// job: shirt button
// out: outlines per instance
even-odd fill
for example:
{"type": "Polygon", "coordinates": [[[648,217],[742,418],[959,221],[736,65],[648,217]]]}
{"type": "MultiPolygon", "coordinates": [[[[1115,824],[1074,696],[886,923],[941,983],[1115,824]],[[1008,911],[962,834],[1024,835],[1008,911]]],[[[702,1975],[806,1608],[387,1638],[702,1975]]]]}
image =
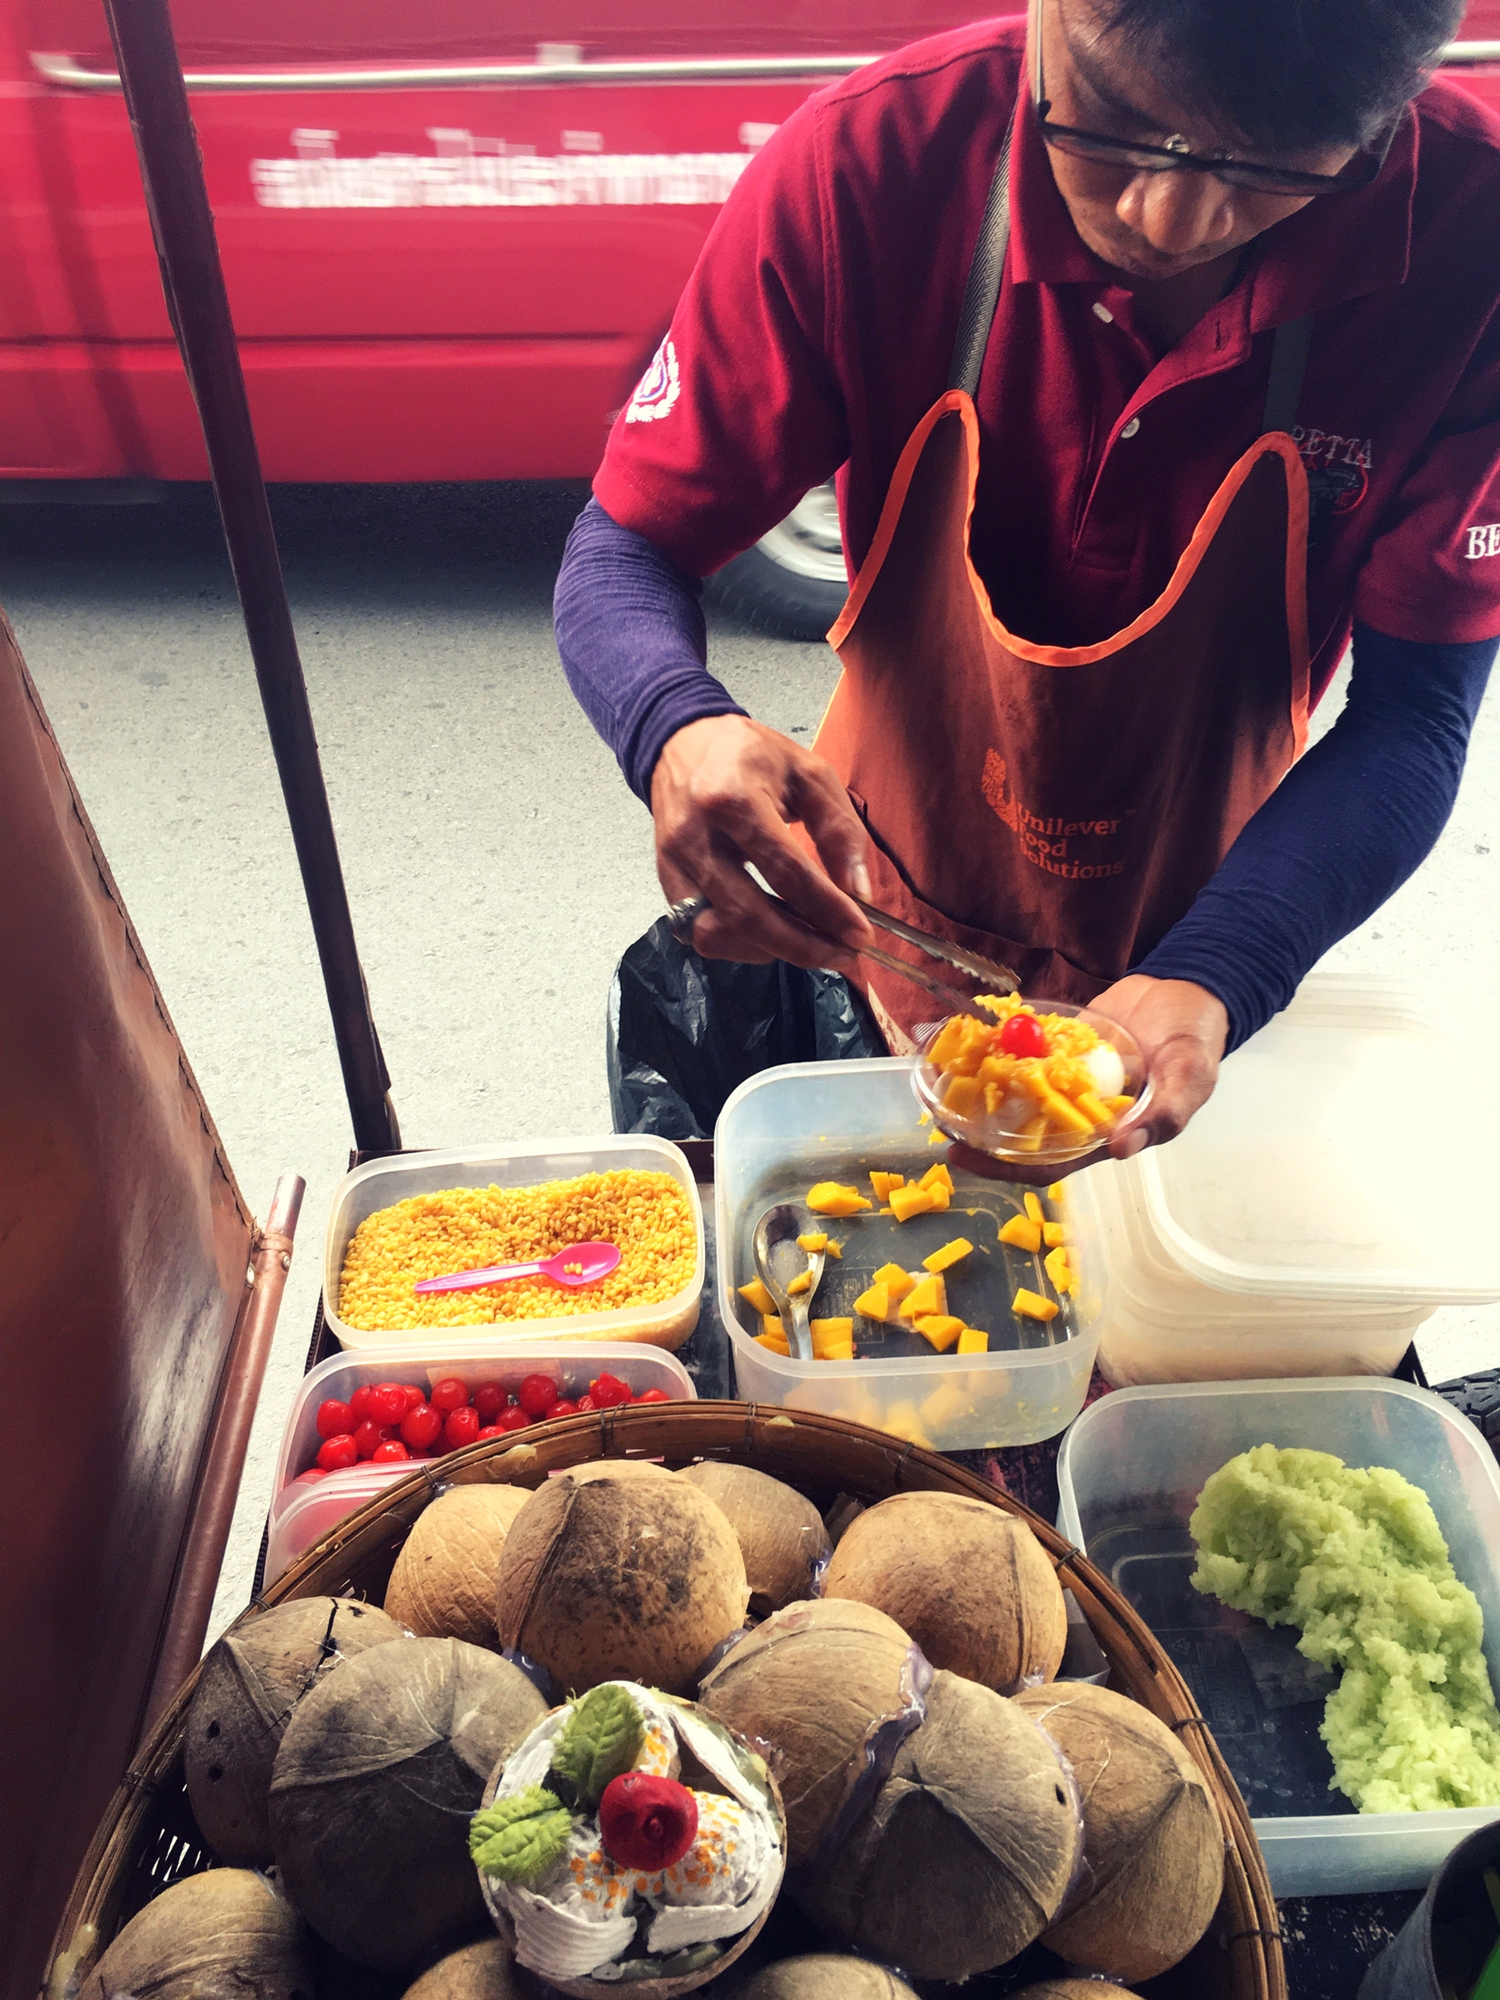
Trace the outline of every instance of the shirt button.
{"type": "Polygon", "coordinates": [[[1105,324],[1113,324],[1114,316],[1102,302],[1097,301],[1093,303],[1092,310],[1096,317],[1105,324]]]}
{"type": "Polygon", "coordinates": [[[1122,439],[1131,439],[1137,435],[1141,427],[1139,417],[1133,417],[1123,426],[1120,435],[1122,439]]]}

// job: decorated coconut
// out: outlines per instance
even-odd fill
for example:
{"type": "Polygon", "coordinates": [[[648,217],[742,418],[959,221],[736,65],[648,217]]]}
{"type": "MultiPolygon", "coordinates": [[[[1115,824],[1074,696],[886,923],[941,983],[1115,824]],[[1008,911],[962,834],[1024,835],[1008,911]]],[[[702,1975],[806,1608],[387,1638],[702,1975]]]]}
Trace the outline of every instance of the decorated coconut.
{"type": "Polygon", "coordinates": [[[803,1868],[863,1806],[902,1738],[920,1723],[931,1670],[905,1632],[883,1613],[855,1601],[816,1600],[785,1607],[739,1643],[703,1682],[699,1698],[706,1710],[749,1742],[765,1746],[782,1793],[788,1821],[789,1865],[803,1868]]]}
{"type": "Polygon", "coordinates": [[[608,1679],[633,1679],[674,1692],[684,1692],[715,1648],[743,1624],[749,1590],[738,1542],[723,1512],[688,1480],[631,1462],[607,1461],[551,1479],[531,1496],[509,1529],[500,1557],[496,1589],[496,1625],[500,1642],[546,1667],[560,1687],[579,1694],[608,1679]]]}
{"type": "Polygon", "coordinates": [[[298,1599],[241,1620],[212,1647],[204,1660],[184,1726],[184,1759],[190,1804],[203,1837],[221,1862],[262,1868],[272,1860],[267,1800],[274,1762],[286,1725],[298,1702],[333,1668],[375,1646],[408,1636],[390,1615],[357,1599],[321,1597],[298,1599]]]}
{"type": "Polygon", "coordinates": [[[864,1813],[792,1893],[809,1916],[828,1932],[919,1979],[961,1980],[1013,1958],[1044,1931],[1056,1915],[1070,1880],[1078,1838],[1075,1810],[1063,1765],[1052,1742],[1016,1703],[953,1673],[937,1672],[928,1691],[926,1719],[898,1747],[890,1769],[864,1813]]]}
{"type": "Polygon", "coordinates": [[[1006,1694],[1033,1681],[1053,1679],[1061,1662],[1066,1639],[1066,1606],[1056,1574],[1037,1540],[1023,1522],[984,1502],[953,1494],[913,1493],[890,1497],[857,1516],[839,1540],[822,1585],[827,1598],[852,1598],[882,1609],[908,1633],[933,1664],[1006,1694]]]}
{"type": "Polygon", "coordinates": [[[785,1864],[785,1824],[776,1787],[762,1759],[693,1704],[629,1682],[611,1681],[556,1709],[537,1725],[497,1770],[470,1833],[470,1848],[490,1911],[514,1946],[516,1959],[562,1995],[598,2000],[627,1991],[639,2000],[661,2000],[692,1991],[730,1966],[760,1930],[780,1888],[785,1864]]]}
{"type": "Polygon", "coordinates": [[[1082,1803],[1085,1869],[1081,1881],[1044,1941],[1069,1963],[1132,1980],[1148,1980],[1184,1958],[1208,1928],[1222,1893],[1224,1836],[1218,1813],[1201,1772],[1168,1728],[1145,1708],[1103,1688],[1083,1683],[1062,1683],[1025,1692],[1016,1701],[1056,1741],[1073,1769],[1082,1803]]]}
{"type": "Polygon", "coordinates": [[[523,2000],[513,1968],[513,1956],[508,1944],[497,1936],[468,1945],[444,1957],[407,1989],[404,2000],[523,2000]]]}
{"type": "Polygon", "coordinates": [[[762,1969],[738,1990],[734,2000],[918,2000],[914,1990],[895,1974],[867,1960],[843,1954],[821,1953],[788,1958],[762,1969]]]}
{"type": "Polygon", "coordinates": [[[812,1503],[785,1483],[753,1469],[720,1461],[706,1461],[685,1468],[681,1475],[709,1497],[725,1513],[740,1545],[750,1591],[750,1614],[760,1620],[790,1602],[811,1597],[833,1550],[821,1516],[812,1503]]]}
{"type": "Polygon", "coordinates": [[[385,1596],[385,1610],[418,1636],[459,1638],[477,1645],[496,1646],[495,1581],[500,1556],[509,1529],[532,1495],[526,1489],[492,1484],[469,1484],[450,1488],[421,1513],[397,1557],[385,1596]]]}
{"type": "Polygon", "coordinates": [[[314,2000],[314,1979],[306,1932],[296,1911],[259,1873],[237,1868],[221,1868],[186,1877],[152,1900],[124,1927],[77,1990],[77,2000],[231,2000],[314,2000]]]}
{"type": "Polygon", "coordinates": [[[546,1705],[525,1673],[493,1654],[455,1639],[411,1639],[343,1663],[301,1702],[288,1725],[273,1771],[270,1818],[275,1858],[288,1894],[312,1926],[344,1955],[375,1970],[407,1970],[483,1919],[483,1905],[467,1852],[467,1827],[492,1769],[545,1712],[546,1705]]]}

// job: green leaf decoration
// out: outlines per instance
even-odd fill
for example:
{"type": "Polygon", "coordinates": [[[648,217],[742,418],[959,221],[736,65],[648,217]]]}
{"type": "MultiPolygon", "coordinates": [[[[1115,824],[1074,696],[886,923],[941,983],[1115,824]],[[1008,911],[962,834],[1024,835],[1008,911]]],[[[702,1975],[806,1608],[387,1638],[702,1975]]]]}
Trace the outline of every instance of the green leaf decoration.
{"type": "Polygon", "coordinates": [[[469,1851],[478,1868],[488,1876],[507,1883],[528,1884],[538,1879],[565,1850],[574,1820],[555,1795],[537,1784],[474,1814],[469,1830],[469,1851]]]}
{"type": "Polygon", "coordinates": [[[610,1781],[634,1767],[644,1739],[644,1722],[637,1704],[624,1688],[606,1683],[590,1691],[576,1705],[553,1745],[552,1769],[575,1786],[581,1800],[591,1806],[596,1805],[610,1781]]]}

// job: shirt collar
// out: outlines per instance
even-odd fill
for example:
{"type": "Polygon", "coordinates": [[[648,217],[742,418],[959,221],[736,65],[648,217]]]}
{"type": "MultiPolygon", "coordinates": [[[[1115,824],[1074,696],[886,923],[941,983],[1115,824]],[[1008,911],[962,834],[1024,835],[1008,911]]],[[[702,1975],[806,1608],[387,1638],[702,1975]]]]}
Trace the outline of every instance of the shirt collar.
{"type": "MultiPolygon", "coordinates": [[[[1265,234],[1249,279],[1249,330],[1251,334],[1405,281],[1409,260],[1419,144],[1417,115],[1408,108],[1378,178],[1369,188],[1318,199],[1265,234]]],[[[1012,142],[1010,185],[1011,235],[1009,269],[1012,283],[1106,287],[1115,281],[1077,234],[1052,174],[1047,146],[1028,95],[1020,106],[1012,142]]]]}

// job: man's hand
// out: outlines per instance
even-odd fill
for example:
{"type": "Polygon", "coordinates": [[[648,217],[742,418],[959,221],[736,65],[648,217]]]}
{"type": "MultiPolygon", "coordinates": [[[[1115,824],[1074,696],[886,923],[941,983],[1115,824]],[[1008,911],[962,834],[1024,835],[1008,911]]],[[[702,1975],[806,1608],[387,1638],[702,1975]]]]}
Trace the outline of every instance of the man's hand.
{"type": "Polygon", "coordinates": [[[704,895],[712,906],[693,926],[693,947],[705,956],[758,964],[778,959],[800,966],[853,972],[856,948],[872,941],[874,932],[844,889],[868,900],[867,837],[844,788],[828,765],[783,735],[746,717],[721,715],[689,723],[669,738],[656,764],[651,790],[659,878],[670,903],[704,895]],[[793,841],[786,828],[796,821],[806,827],[824,866],[820,867],[793,841]],[[781,901],[768,897],[746,871],[753,864],[781,901]]]}
{"type": "Polygon", "coordinates": [[[1115,983],[1091,1003],[1093,1009],[1128,1029],[1144,1051],[1152,1086],[1150,1102],[1139,1116],[1129,1112],[1104,1147],[1065,1165],[1051,1168],[998,1161],[961,1145],[950,1150],[951,1162],[988,1177],[1043,1185],[1108,1157],[1129,1158],[1150,1144],[1162,1144],[1176,1136],[1213,1092],[1228,1033],[1228,1013],[1217,997],[1193,982],[1157,979],[1134,973],[1115,983]]]}

